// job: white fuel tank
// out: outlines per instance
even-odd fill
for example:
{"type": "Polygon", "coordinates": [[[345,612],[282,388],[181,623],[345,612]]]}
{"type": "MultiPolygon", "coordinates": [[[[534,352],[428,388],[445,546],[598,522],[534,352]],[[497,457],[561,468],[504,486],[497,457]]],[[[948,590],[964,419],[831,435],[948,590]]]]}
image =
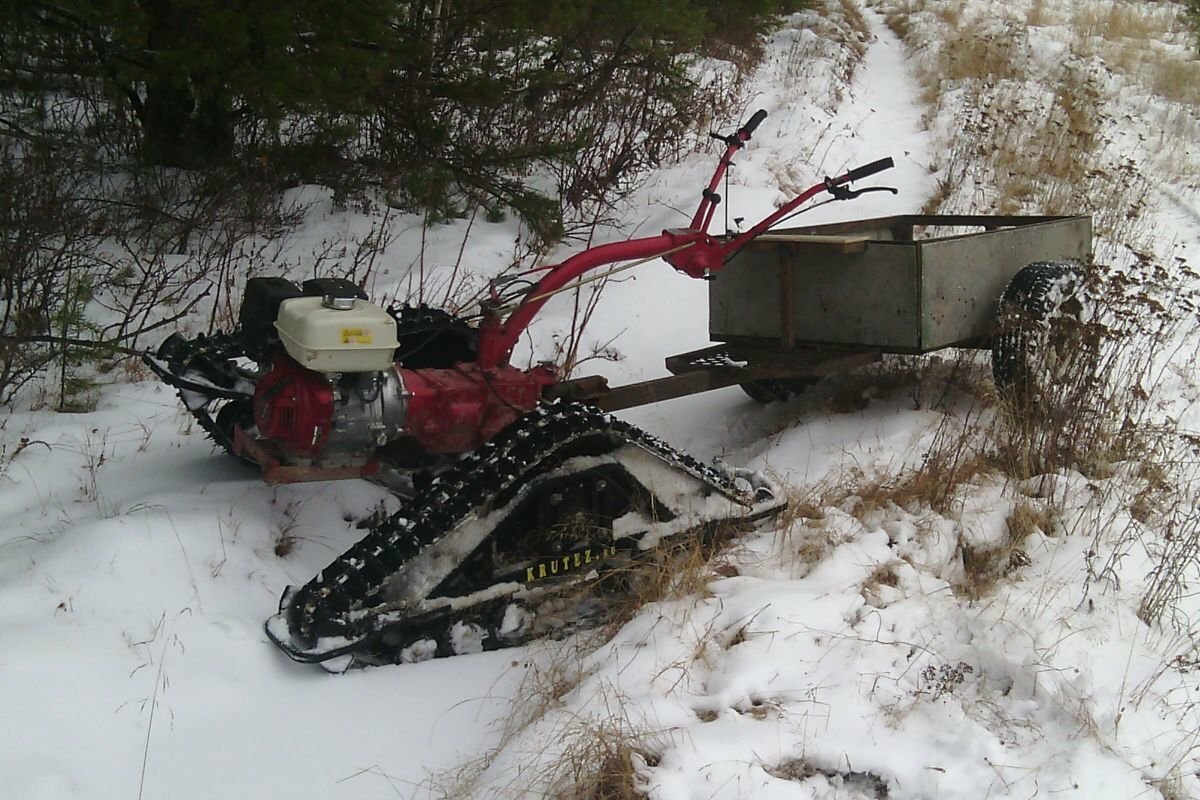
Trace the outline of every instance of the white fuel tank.
{"type": "Polygon", "coordinates": [[[392,367],[394,352],[398,346],[395,321],[384,309],[361,299],[336,299],[306,296],[284,300],[281,304],[275,327],[287,353],[305,368],[322,373],[338,372],[345,373],[383,371],[392,367]]]}

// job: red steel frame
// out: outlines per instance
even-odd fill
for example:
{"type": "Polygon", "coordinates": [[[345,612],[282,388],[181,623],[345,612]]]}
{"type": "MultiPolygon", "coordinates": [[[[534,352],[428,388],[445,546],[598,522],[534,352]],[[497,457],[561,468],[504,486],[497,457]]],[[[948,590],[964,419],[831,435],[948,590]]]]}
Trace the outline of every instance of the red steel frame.
{"type": "Polygon", "coordinates": [[[677,270],[695,278],[702,278],[721,269],[736,252],[817,194],[891,167],[891,159],[884,159],[813,185],[745,232],[724,242],[706,232],[721,198],[715,193],[734,156],[750,139],[753,131],[767,114],[760,110],[732,136],[722,138],[727,145],[688,228],[664,230],[660,235],[601,245],[581,252],[550,268],[547,274],[526,294],[525,298],[506,320],[501,321],[497,313],[486,314],[480,329],[478,363],[481,368],[488,370],[506,365],[519,338],[550,296],[590,270],[616,262],[662,257],[677,270]]]}

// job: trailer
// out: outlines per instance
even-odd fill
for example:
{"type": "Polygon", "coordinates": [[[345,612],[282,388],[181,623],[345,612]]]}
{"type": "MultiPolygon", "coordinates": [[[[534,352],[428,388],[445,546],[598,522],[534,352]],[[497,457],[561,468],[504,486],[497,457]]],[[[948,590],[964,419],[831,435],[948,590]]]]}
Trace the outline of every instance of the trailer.
{"type": "Polygon", "coordinates": [[[990,349],[1001,328],[998,312],[1002,295],[1020,270],[1032,264],[1088,264],[1092,254],[1091,219],[1086,216],[903,215],[849,222],[776,230],[758,237],[735,255],[724,269],[711,277],[709,287],[709,336],[714,345],[665,358],[669,376],[611,388],[599,375],[564,383],[561,396],[591,402],[603,410],[614,411],[739,384],[754,400],[779,400],[819,378],[879,361],[885,354],[923,355],[948,348],[990,349]]]}

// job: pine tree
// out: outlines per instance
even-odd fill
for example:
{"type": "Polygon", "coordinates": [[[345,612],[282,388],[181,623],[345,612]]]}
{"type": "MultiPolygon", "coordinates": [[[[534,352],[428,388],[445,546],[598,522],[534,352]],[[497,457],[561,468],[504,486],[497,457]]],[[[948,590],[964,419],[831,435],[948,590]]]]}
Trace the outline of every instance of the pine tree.
{"type": "Polygon", "coordinates": [[[0,135],[56,141],[80,135],[79,148],[134,152],[143,164],[198,169],[244,155],[288,180],[356,181],[382,184],[397,201],[449,217],[474,204],[512,208],[547,238],[556,235],[559,204],[606,203],[612,189],[668,154],[699,115],[697,85],[687,66],[692,53],[707,51],[742,60],[777,13],[804,0],[470,0],[361,0],[339,4],[315,0],[0,0],[0,14],[8,21],[0,34],[0,135]],[[527,177],[536,169],[557,179],[556,198],[532,189],[527,177]],[[64,99],[83,115],[63,120],[64,99]]]}
{"type": "Polygon", "coordinates": [[[232,155],[237,123],[276,125],[290,115],[362,110],[362,100],[381,75],[386,60],[383,47],[389,34],[388,15],[396,5],[386,0],[357,0],[343,5],[314,0],[65,0],[54,3],[0,0],[0,11],[11,22],[4,37],[6,55],[0,63],[0,86],[19,86],[22,80],[43,82],[29,89],[53,89],[64,82],[81,94],[110,101],[134,118],[142,133],[142,153],[147,164],[196,168],[232,155]]]}

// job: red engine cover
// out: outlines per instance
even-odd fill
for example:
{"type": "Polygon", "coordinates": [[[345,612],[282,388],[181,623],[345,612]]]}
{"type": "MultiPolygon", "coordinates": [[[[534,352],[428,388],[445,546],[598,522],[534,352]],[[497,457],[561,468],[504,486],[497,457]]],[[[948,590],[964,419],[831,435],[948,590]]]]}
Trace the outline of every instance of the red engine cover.
{"type": "MultiPolygon", "coordinates": [[[[544,387],[555,382],[555,372],[543,366],[524,371],[505,366],[483,371],[477,364],[467,363],[448,369],[396,370],[403,383],[406,403],[404,435],[411,436],[426,454],[460,453],[476,449],[503,428],[539,404],[544,387]]],[[[324,377],[303,367],[284,354],[276,354],[274,368],[258,380],[253,404],[259,435],[270,442],[285,457],[318,459],[331,434],[334,411],[334,389],[324,377]]]]}
{"type": "Polygon", "coordinates": [[[306,369],[284,354],[276,354],[273,370],[257,380],[254,401],[255,420],[261,436],[274,442],[284,454],[312,459],[318,456],[328,437],[333,415],[333,391],[328,381],[321,375],[306,369]]]}
{"type": "Polygon", "coordinates": [[[425,452],[433,454],[466,452],[477,448],[504,427],[536,406],[540,401],[544,387],[555,382],[556,376],[551,369],[538,366],[527,372],[507,366],[484,370],[475,364],[461,364],[452,369],[399,370],[408,396],[406,432],[413,437],[425,452]]]}

